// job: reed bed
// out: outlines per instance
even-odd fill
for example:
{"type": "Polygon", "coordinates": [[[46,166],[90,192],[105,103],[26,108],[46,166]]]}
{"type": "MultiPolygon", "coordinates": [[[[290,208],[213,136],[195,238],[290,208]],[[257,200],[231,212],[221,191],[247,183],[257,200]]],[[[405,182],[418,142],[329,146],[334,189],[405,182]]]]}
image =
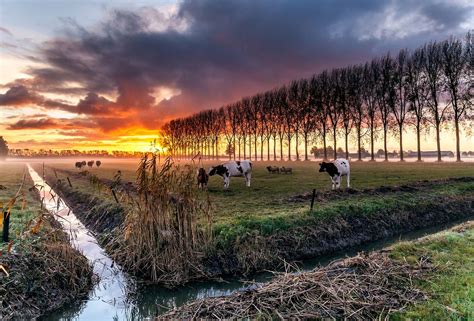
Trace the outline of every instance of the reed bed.
{"type": "Polygon", "coordinates": [[[416,265],[390,259],[386,252],[375,252],[371,254],[362,253],[352,258],[335,261],[325,267],[308,272],[292,273],[284,273],[277,276],[274,280],[261,285],[255,284],[245,291],[240,291],[228,296],[202,299],[170,311],[157,319],[274,319],[297,319],[320,318],[365,320],[370,319],[382,319],[392,312],[403,309],[406,305],[425,298],[424,294],[414,286],[413,281],[419,279],[435,268],[426,257],[421,257],[416,265]]]}
{"type": "Polygon", "coordinates": [[[93,272],[86,258],[70,246],[66,234],[62,232],[49,214],[42,217],[43,227],[36,237],[29,236],[17,243],[13,250],[2,254],[0,261],[8,273],[0,273],[0,320],[34,318],[58,308],[68,302],[72,302],[83,296],[87,295],[92,286],[93,272]]]}
{"type": "Polygon", "coordinates": [[[205,251],[212,237],[212,219],[209,198],[197,189],[195,180],[197,168],[193,165],[181,167],[174,165],[171,158],[166,158],[161,165],[157,154],[146,154],[142,158],[137,171],[137,192],[132,194],[125,188],[120,189],[120,177],[116,177],[115,191],[120,194],[120,200],[125,199],[125,215],[123,225],[108,247],[112,257],[128,271],[141,276],[150,281],[173,285],[184,283],[191,279],[204,276],[205,272],[201,268],[205,251]],[[198,220],[207,224],[198,224],[198,220]]]}

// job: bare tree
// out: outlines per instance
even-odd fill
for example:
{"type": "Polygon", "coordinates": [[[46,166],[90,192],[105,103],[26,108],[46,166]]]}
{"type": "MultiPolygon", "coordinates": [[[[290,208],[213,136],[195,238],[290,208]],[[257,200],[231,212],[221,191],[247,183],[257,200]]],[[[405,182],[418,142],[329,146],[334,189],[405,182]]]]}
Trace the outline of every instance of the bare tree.
{"type": "Polygon", "coordinates": [[[442,93],[443,81],[443,65],[441,47],[437,42],[431,42],[423,47],[424,55],[423,66],[429,92],[427,102],[428,108],[433,118],[432,121],[435,127],[438,159],[439,163],[441,160],[441,153],[440,136],[441,126],[445,119],[447,110],[449,106],[447,104],[443,107],[440,103],[440,97],[442,93]]]}
{"type": "Polygon", "coordinates": [[[421,49],[416,49],[407,61],[406,84],[407,82],[408,97],[410,104],[409,111],[414,114],[417,140],[417,153],[418,161],[421,161],[421,127],[425,119],[425,110],[426,84],[425,78],[423,72],[424,51],[421,49]]]}
{"type": "Polygon", "coordinates": [[[392,112],[396,121],[398,125],[399,140],[400,154],[400,161],[404,161],[403,142],[403,127],[409,110],[407,102],[408,102],[408,96],[409,92],[407,80],[407,68],[408,54],[407,50],[401,50],[398,55],[396,61],[396,65],[394,69],[394,78],[396,89],[396,103],[392,105],[392,112]]]}
{"type": "MultiPolygon", "coordinates": [[[[472,85],[472,80],[465,71],[467,70],[467,60],[468,56],[463,48],[462,41],[452,38],[441,43],[441,51],[443,62],[443,69],[446,82],[446,88],[450,96],[450,104],[452,108],[456,140],[456,160],[461,161],[459,125],[462,118],[465,114],[469,105],[469,104],[462,104],[462,96],[469,92],[468,87],[472,85]]],[[[468,34],[468,39],[470,38],[470,34],[468,34]]]]}

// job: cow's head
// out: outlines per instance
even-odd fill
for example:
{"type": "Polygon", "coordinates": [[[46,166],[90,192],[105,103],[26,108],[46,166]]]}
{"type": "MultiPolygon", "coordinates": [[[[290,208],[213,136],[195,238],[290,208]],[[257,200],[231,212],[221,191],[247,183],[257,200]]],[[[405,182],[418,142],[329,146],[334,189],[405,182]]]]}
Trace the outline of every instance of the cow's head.
{"type": "Polygon", "coordinates": [[[326,172],[332,177],[339,174],[338,170],[335,164],[331,162],[327,163],[325,162],[323,162],[319,164],[320,166],[319,172],[326,172]]]}
{"type": "Polygon", "coordinates": [[[211,176],[215,175],[216,173],[216,167],[212,166],[212,168],[211,166],[208,172],[208,175],[211,176]]]}
{"type": "Polygon", "coordinates": [[[326,172],[327,170],[327,163],[323,162],[321,163],[319,163],[320,168],[319,171],[320,172],[326,172]]]}

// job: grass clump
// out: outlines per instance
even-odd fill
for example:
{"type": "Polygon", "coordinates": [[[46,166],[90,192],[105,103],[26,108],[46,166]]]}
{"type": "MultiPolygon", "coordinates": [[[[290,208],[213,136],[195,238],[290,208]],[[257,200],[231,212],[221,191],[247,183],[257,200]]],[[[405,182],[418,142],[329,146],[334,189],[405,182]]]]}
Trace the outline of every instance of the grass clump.
{"type": "Polygon", "coordinates": [[[429,257],[437,267],[436,272],[430,278],[418,281],[416,285],[427,292],[429,299],[415,304],[402,313],[398,313],[393,316],[394,320],[417,319],[444,320],[474,320],[474,221],[470,221],[450,231],[426,238],[420,242],[407,242],[396,245],[391,253],[392,258],[413,263],[413,258],[421,256],[429,257]]]}
{"type": "Polygon", "coordinates": [[[143,156],[137,171],[137,197],[129,196],[128,203],[125,207],[124,221],[122,231],[112,243],[113,250],[112,256],[128,270],[140,275],[149,280],[172,285],[185,282],[204,273],[199,267],[205,249],[212,237],[212,220],[209,202],[199,194],[195,182],[196,169],[192,166],[179,167],[174,165],[169,157],[160,165],[155,154],[143,156]],[[207,223],[198,225],[199,220],[207,223]]]}

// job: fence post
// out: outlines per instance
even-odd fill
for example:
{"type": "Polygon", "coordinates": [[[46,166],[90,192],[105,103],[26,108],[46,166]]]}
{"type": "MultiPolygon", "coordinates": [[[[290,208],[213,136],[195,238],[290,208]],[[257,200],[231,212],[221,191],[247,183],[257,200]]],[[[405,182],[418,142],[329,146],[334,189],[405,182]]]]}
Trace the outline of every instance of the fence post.
{"type": "Polygon", "coordinates": [[[316,193],[316,189],[313,189],[312,194],[310,209],[310,211],[313,211],[314,202],[316,193]]]}
{"type": "Polygon", "coordinates": [[[10,219],[10,214],[7,213],[9,212],[3,212],[4,219],[3,222],[3,230],[2,239],[4,243],[9,242],[9,237],[10,219]]]}

